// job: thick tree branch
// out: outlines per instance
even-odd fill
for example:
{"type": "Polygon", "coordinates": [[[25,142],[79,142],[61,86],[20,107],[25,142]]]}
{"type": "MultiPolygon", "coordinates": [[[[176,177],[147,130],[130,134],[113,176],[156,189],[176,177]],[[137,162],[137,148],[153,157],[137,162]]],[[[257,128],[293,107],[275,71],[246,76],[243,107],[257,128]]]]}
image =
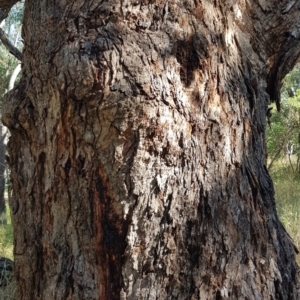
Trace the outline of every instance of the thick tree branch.
{"type": "Polygon", "coordinates": [[[10,42],[4,31],[0,28],[0,39],[7,50],[19,60],[21,61],[22,59],[22,55],[20,51],[10,42]]]}
{"type": "Polygon", "coordinates": [[[269,67],[267,92],[269,93],[271,101],[275,102],[279,111],[280,107],[281,81],[289,71],[291,71],[295,64],[299,62],[300,58],[300,22],[297,16],[300,7],[298,2],[294,1],[285,1],[281,3],[281,9],[275,10],[271,13],[272,16],[265,16],[263,23],[265,30],[264,36],[258,37],[262,40],[264,39],[270,50],[268,56],[267,67],[269,67]]]}

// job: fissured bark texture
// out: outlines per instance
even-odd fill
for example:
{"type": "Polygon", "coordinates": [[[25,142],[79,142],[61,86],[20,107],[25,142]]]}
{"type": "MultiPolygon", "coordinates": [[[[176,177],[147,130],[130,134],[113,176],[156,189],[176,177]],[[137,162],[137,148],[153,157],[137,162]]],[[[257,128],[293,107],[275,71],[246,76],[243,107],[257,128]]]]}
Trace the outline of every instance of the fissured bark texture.
{"type": "Polygon", "coordinates": [[[11,205],[14,229],[15,253],[15,271],[18,300],[65,299],[129,300],[140,299],[262,299],[299,299],[296,291],[297,275],[293,244],[278,219],[275,207],[273,185],[264,163],[264,140],[267,107],[271,100],[278,103],[281,80],[298,60],[300,9],[296,1],[239,0],[235,1],[175,0],[163,1],[111,0],[39,1],[27,0],[23,27],[24,49],[21,83],[5,98],[3,121],[10,128],[9,157],[13,189],[11,205]]]}

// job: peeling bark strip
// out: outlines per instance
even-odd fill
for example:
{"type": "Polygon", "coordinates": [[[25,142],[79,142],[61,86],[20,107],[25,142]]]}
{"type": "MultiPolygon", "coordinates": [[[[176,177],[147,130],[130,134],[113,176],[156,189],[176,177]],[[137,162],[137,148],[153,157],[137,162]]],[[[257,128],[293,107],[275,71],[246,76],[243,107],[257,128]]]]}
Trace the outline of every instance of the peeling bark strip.
{"type": "Polygon", "coordinates": [[[273,186],[264,164],[264,134],[269,100],[277,101],[281,80],[298,59],[300,9],[298,3],[290,1],[204,1],[154,1],[107,1],[83,0],[54,2],[27,0],[23,30],[24,46],[21,83],[7,96],[4,106],[3,122],[10,128],[9,156],[12,176],[13,194],[11,205],[14,228],[15,252],[15,274],[18,285],[18,300],[41,299],[128,299],[300,299],[297,290],[297,268],[292,244],[278,219],[275,207],[273,186]]]}

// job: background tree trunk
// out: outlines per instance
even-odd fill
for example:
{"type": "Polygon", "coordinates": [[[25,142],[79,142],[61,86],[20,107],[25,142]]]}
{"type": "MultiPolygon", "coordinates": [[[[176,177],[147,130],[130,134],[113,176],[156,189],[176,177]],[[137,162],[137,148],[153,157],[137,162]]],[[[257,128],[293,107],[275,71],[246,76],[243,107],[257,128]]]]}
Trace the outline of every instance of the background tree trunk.
{"type": "MultiPolygon", "coordinates": [[[[8,131],[6,127],[3,126],[2,121],[0,121],[0,223],[6,224],[7,221],[6,210],[5,196],[6,178],[7,173],[6,170],[6,153],[7,133],[8,131]]],[[[19,63],[11,75],[9,82],[8,91],[10,91],[14,87],[16,79],[18,75],[21,70],[21,66],[19,63]]],[[[10,190],[8,189],[7,193],[9,198],[9,196],[10,190]]]]}
{"type": "Polygon", "coordinates": [[[2,122],[0,122],[0,224],[6,224],[7,219],[6,216],[5,195],[5,175],[6,163],[5,159],[6,149],[6,145],[5,141],[6,133],[3,128],[2,122]]]}
{"type": "Polygon", "coordinates": [[[264,164],[264,134],[269,100],[278,101],[281,80],[298,59],[299,44],[297,23],[300,16],[298,5],[285,1],[130,1],[61,1],[51,5],[46,1],[27,0],[26,4],[23,31],[24,47],[21,83],[6,98],[3,120],[11,131],[9,148],[13,193],[11,204],[15,245],[15,271],[19,299],[298,299],[296,287],[297,273],[293,245],[277,217],[272,182],[264,164]]]}

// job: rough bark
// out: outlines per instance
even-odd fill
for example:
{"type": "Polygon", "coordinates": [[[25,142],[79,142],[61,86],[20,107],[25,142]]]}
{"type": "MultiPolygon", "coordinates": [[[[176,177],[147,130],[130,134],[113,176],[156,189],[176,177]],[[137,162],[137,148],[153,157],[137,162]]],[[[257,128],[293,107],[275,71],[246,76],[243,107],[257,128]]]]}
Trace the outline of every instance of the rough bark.
{"type": "Polygon", "coordinates": [[[26,4],[23,30],[24,48],[21,81],[5,100],[3,121],[10,128],[9,157],[13,189],[11,204],[15,245],[15,272],[18,288],[18,299],[246,299],[300,299],[296,289],[297,273],[293,245],[278,218],[275,207],[273,185],[264,163],[264,136],[268,103],[278,99],[281,80],[298,59],[300,9],[297,1],[213,1],[197,0],[147,1],[113,0],[109,1],[85,0],[51,2],[27,0],[26,4]]]}
{"type": "Polygon", "coordinates": [[[0,0],[0,23],[7,17],[11,9],[16,3],[20,1],[21,0],[0,0]]]}

